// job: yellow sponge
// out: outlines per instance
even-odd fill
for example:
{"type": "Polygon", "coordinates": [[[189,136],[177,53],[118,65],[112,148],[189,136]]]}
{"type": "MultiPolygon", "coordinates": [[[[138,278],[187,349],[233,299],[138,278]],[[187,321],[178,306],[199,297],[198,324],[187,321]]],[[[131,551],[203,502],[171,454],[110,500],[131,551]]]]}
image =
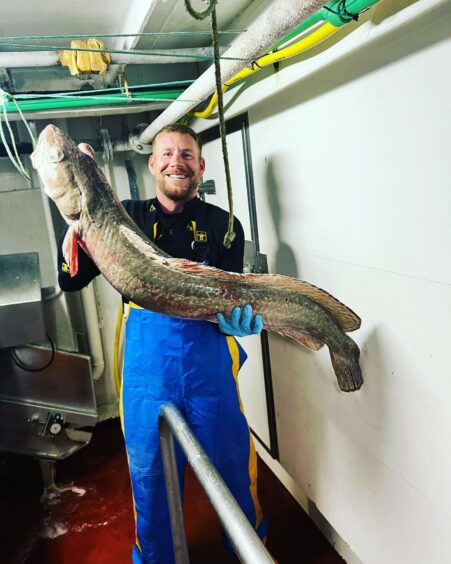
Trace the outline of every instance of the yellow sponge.
{"type": "MultiPolygon", "coordinates": [[[[69,67],[71,75],[76,75],[80,74],[93,73],[105,74],[108,68],[108,64],[111,63],[111,57],[109,53],[101,52],[95,52],[72,50],[71,51],[65,50],[60,53],[60,61],[61,65],[69,67]]],[[[96,49],[100,50],[105,49],[104,43],[98,39],[92,38],[85,40],[73,40],[71,43],[71,49],[96,49]]]]}

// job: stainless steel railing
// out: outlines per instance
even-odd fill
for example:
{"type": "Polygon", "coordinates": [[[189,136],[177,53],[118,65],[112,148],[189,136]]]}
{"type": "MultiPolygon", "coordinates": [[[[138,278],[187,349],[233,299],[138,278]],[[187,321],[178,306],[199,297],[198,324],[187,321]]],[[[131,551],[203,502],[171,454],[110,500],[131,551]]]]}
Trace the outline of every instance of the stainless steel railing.
{"type": "Polygon", "coordinates": [[[178,410],[173,404],[167,403],[160,408],[159,421],[159,429],[172,532],[176,564],[189,564],[189,559],[184,526],[182,504],[173,439],[175,436],[196,476],[207,495],[213,508],[217,514],[225,531],[234,547],[239,559],[245,564],[273,564],[273,560],[207,455],[178,410]]]}

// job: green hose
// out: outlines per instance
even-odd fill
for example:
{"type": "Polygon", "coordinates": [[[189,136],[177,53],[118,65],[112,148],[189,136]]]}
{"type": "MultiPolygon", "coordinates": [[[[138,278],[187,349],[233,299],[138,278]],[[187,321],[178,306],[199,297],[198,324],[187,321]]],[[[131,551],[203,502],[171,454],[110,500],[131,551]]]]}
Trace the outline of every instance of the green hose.
{"type": "Polygon", "coordinates": [[[291,39],[295,37],[305,30],[322,21],[327,22],[336,27],[340,27],[357,18],[359,14],[367,10],[380,0],[331,0],[322,8],[305,20],[275,44],[271,47],[270,51],[274,50],[291,39]]]}
{"type": "MultiPolygon", "coordinates": [[[[179,89],[174,90],[157,90],[145,92],[134,92],[130,99],[125,93],[109,94],[99,94],[91,96],[69,96],[58,98],[38,98],[23,100],[18,100],[19,107],[23,111],[36,111],[65,108],[73,108],[95,106],[124,105],[131,104],[138,102],[142,103],[152,101],[168,100],[172,101],[178,98],[185,90],[179,89]]],[[[5,110],[9,113],[17,113],[19,110],[13,102],[7,102],[5,110]]]]}

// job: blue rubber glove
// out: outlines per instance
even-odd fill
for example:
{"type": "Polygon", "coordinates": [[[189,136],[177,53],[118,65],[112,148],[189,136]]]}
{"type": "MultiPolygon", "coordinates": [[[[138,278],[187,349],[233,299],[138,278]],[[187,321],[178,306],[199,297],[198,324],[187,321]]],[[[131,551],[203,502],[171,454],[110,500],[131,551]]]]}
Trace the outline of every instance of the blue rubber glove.
{"type": "Polygon", "coordinates": [[[249,303],[241,309],[240,307],[235,307],[232,311],[229,323],[225,318],[225,316],[221,313],[216,314],[219,326],[219,329],[223,334],[240,337],[248,336],[254,334],[260,334],[263,328],[263,317],[258,313],[252,321],[252,307],[249,303]]]}

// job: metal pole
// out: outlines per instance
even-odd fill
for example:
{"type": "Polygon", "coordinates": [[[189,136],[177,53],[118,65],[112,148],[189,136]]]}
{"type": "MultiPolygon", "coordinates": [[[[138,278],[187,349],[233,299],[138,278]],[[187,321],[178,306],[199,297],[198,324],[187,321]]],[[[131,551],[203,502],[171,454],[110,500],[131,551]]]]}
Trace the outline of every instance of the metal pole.
{"type": "Polygon", "coordinates": [[[178,410],[173,404],[165,404],[160,409],[160,420],[164,418],[178,441],[202,487],[206,493],[241,561],[245,564],[265,564],[274,562],[258,536],[212,463],[178,410]]]}
{"type": "Polygon", "coordinates": [[[164,418],[160,416],[158,422],[166,487],[173,542],[175,562],[178,564],[189,564],[189,558],[184,526],[183,512],[180,488],[173,438],[168,423],[164,418]]]}
{"type": "MultiPolygon", "coordinates": [[[[213,58],[213,52],[211,47],[202,47],[200,48],[186,48],[166,50],[147,50],[142,50],[137,54],[132,51],[129,53],[111,53],[111,64],[173,64],[203,62],[213,58]]],[[[0,53],[0,67],[7,68],[40,67],[47,67],[59,65],[59,52],[55,51],[41,51],[31,50],[29,51],[4,52],[0,53]]]]}

